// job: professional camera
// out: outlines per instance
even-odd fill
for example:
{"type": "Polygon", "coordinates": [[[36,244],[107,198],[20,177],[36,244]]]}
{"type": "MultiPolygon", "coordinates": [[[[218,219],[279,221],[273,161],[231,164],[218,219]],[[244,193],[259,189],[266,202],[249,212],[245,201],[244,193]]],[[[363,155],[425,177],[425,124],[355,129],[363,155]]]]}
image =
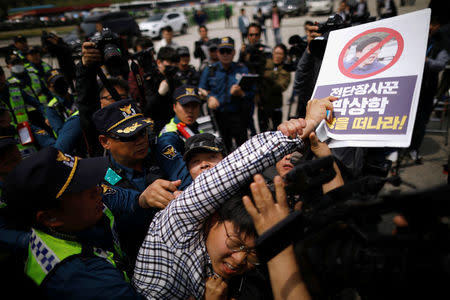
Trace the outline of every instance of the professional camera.
{"type": "MultiPolygon", "coordinates": [[[[382,189],[387,182],[398,187],[403,181],[397,176],[386,177],[364,176],[327,193],[313,198],[303,198],[302,210],[293,212],[286,218],[257,238],[256,249],[261,262],[266,262],[293,243],[303,278],[313,299],[343,299],[343,294],[349,290],[363,299],[421,299],[438,298],[447,299],[450,295],[450,291],[447,286],[450,279],[450,231],[449,227],[450,203],[448,196],[450,192],[450,185],[444,185],[425,190],[402,194],[397,192],[381,194],[382,189]],[[397,215],[401,215],[408,221],[408,227],[398,227],[395,235],[387,228],[384,220],[390,220],[397,215]]],[[[308,167],[297,165],[286,177],[288,195],[310,194],[310,190],[328,181],[332,176],[333,160],[329,158],[313,160],[308,167]]]]}
{"type": "Polygon", "coordinates": [[[264,45],[263,45],[259,43],[251,45],[246,45],[245,55],[247,56],[248,54],[248,58],[245,63],[251,73],[258,74],[262,75],[264,71],[266,62],[266,57],[264,51],[264,45]]]}
{"type": "Polygon", "coordinates": [[[155,60],[154,59],[154,47],[150,47],[146,49],[133,54],[131,57],[132,59],[136,59],[139,64],[143,69],[145,73],[149,73],[151,74],[156,71],[157,71],[157,65],[155,60]]]}
{"type": "Polygon", "coordinates": [[[307,42],[302,39],[298,34],[291,36],[288,41],[290,47],[288,50],[287,56],[290,58],[288,63],[284,64],[284,69],[290,72],[295,72],[299,60],[303,54],[307,47],[307,42]]]}
{"type": "Polygon", "coordinates": [[[108,28],[103,28],[101,32],[96,32],[89,40],[94,43],[96,49],[100,50],[102,56],[105,63],[110,60],[121,59],[122,55],[120,48],[120,41],[119,36],[108,28]]]}
{"type": "Polygon", "coordinates": [[[42,32],[41,39],[41,43],[43,47],[47,47],[48,46],[52,44],[49,41],[50,38],[54,38],[59,39],[59,37],[53,33],[43,30],[42,32]]]}
{"type": "Polygon", "coordinates": [[[329,32],[340,29],[345,28],[351,26],[345,22],[339,14],[336,14],[329,17],[325,22],[318,24],[318,28],[317,32],[322,35],[310,41],[309,48],[312,54],[321,59],[322,59],[326,48],[329,32]]]}

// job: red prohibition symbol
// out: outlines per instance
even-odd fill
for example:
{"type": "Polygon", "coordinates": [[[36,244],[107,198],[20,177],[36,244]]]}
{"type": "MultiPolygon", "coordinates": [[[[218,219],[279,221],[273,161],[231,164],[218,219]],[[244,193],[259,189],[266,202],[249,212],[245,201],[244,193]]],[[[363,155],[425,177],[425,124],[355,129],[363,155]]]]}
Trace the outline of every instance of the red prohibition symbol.
{"type": "Polygon", "coordinates": [[[339,69],[345,76],[356,79],[361,79],[370,77],[380,73],[388,69],[398,61],[403,51],[404,45],[404,41],[400,33],[390,28],[380,27],[362,32],[353,38],[345,45],[340,54],[338,62],[339,69]],[[377,68],[368,69],[368,72],[356,72],[356,69],[384,45],[393,39],[397,40],[397,50],[394,56],[390,62],[383,67],[378,61],[375,62],[381,65],[377,68]],[[380,41],[372,44],[371,48],[366,53],[362,52],[362,56],[355,58],[351,64],[344,65],[344,60],[349,49],[355,41],[369,34],[378,33],[378,32],[388,34],[380,41]]]}

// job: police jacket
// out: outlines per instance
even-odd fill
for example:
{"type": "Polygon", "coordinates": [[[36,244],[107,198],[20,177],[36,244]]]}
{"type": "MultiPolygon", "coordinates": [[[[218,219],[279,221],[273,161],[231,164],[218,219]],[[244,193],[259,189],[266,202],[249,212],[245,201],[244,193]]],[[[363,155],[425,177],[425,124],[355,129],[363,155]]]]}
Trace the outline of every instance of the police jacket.
{"type": "MultiPolygon", "coordinates": [[[[156,180],[162,178],[162,173],[160,169],[156,164],[150,153],[144,163],[144,172],[139,172],[121,165],[109,154],[109,167],[105,176],[105,184],[115,187],[119,187],[128,190],[132,190],[141,193],[151,184],[156,180]]],[[[158,210],[151,208],[138,210],[135,214],[125,214],[117,215],[118,224],[116,229],[119,235],[121,244],[123,249],[128,255],[131,261],[134,262],[138,251],[145,237],[148,228],[154,215],[158,210]]]]}
{"type": "Polygon", "coordinates": [[[222,63],[219,61],[210,66],[206,67],[203,71],[201,75],[199,87],[200,88],[210,91],[209,96],[214,96],[220,103],[218,110],[220,112],[239,112],[253,100],[255,93],[254,88],[253,88],[245,92],[245,97],[238,97],[230,95],[231,86],[237,83],[242,74],[247,74],[250,72],[244,64],[232,62],[228,70],[224,70],[222,63]]]}
{"type": "Polygon", "coordinates": [[[192,65],[189,65],[189,67],[187,71],[178,70],[176,74],[176,79],[179,84],[184,85],[191,85],[198,86],[200,79],[200,75],[192,65]]]}
{"type": "MultiPolygon", "coordinates": [[[[105,205],[103,218],[93,227],[74,235],[75,241],[60,235],[37,229],[27,232],[28,240],[27,246],[29,253],[25,271],[29,277],[38,284],[43,291],[47,299],[145,299],[135,291],[127,281],[128,276],[123,273],[125,260],[118,259],[125,253],[121,253],[120,244],[115,237],[114,226],[117,222],[116,215],[127,214],[134,214],[137,210],[144,210],[139,207],[137,200],[140,193],[133,191],[103,186],[104,192],[103,201],[105,205]]],[[[1,239],[3,240],[4,230],[2,230],[1,239]]]]}
{"type": "MultiPolygon", "coordinates": [[[[180,179],[182,182],[178,189],[183,190],[192,183],[192,178],[183,158],[185,150],[185,140],[186,140],[177,128],[177,124],[181,121],[175,116],[163,129],[160,134],[156,147],[157,151],[157,157],[159,164],[169,180],[174,181],[180,179]]],[[[193,125],[188,127],[192,134],[196,134],[200,133],[197,122],[193,125]]]]}

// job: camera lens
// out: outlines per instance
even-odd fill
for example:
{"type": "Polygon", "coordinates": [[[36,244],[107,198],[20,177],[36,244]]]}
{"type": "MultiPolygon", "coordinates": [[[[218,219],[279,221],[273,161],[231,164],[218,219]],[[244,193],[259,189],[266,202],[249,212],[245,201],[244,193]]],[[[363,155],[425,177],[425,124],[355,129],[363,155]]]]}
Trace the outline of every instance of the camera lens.
{"type": "Polygon", "coordinates": [[[107,61],[113,58],[117,58],[116,57],[120,58],[121,56],[121,52],[119,48],[116,45],[112,44],[106,44],[104,48],[104,60],[107,61]]]}

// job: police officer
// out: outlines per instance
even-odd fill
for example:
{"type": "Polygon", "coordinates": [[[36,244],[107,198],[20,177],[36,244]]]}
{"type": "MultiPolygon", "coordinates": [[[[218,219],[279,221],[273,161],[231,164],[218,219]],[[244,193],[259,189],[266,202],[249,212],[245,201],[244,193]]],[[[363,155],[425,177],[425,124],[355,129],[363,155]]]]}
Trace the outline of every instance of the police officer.
{"type": "MultiPolygon", "coordinates": [[[[153,121],[143,116],[133,100],[125,99],[108,105],[94,113],[93,120],[99,134],[98,138],[100,143],[107,152],[108,162],[108,168],[104,180],[107,185],[143,192],[148,186],[152,193],[152,207],[159,208],[164,208],[171,200],[175,198],[174,193],[181,181],[169,181],[162,179],[162,173],[157,164],[149,145],[149,135],[152,129],[153,121]]],[[[137,226],[117,227],[125,251],[133,261],[145,236],[148,226],[156,210],[148,210],[137,216],[119,216],[121,223],[132,224],[137,226]]]]}
{"type": "Polygon", "coordinates": [[[4,106],[4,111],[6,110],[10,113],[4,117],[7,119],[4,123],[13,125],[16,130],[16,136],[20,142],[18,146],[23,158],[38,150],[40,146],[49,145],[54,138],[46,131],[36,125],[30,117],[31,113],[27,106],[30,106],[37,109],[33,113],[39,113],[41,118],[45,113],[43,105],[35,98],[26,93],[21,82],[15,75],[24,71],[22,63],[15,55],[15,60],[7,60],[9,66],[12,74],[7,81],[3,70],[0,66],[0,99],[4,106]],[[21,129],[21,138],[20,140],[17,131],[21,129]]]}
{"type": "Polygon", "coordinates": [[[208,41],[206,45],[207,45],[209,55],[207,59],[203,60],[199,68],[199,71],[202,72],[206,67],[215,63],[218,62],[218,46],[220,42],[220,38],[214,38],[209,40],[208,41]]]}
{"type": "Polygon", "coordinates": [[[45,79],[53,68],[47,63],[42,60],[42,48],[38,46],[32,46],[26,53],[26,58],[28,62],[25,65],[26,70],[30,73],[33,73],[37,75],[41,80],[41,82],[46,83],[45,79]]]}
{"type": "Polygon", "coordinates": [[[185,151],[183,158],[189,171],[189,172],[193,179],[197,177],[203,172],[213,167],[223,159],[226,157],[227,153],[223,144],[219,138],[210,133],[201,133],[193,136],[186,140],[185,151]]]}
{"type": "Polygon", "coordinates": [[[233,62],[235,52],[233,39],[229,37],[223,37],[218,47],[219,53],[218,52],[219,61],[211,66],[206,67],[201,76],[199,87],[205,91],[209,92],[207,97],[208,107],[215,111],[215,115],[219,131],[226,147],[229,152],[233,149],[233,138],[237,147],[246,141],[248,137],[247,132],[248,111],[254,96],[254,89],[250,89],[245,91],[237,84],[242,75],[249,73],[248,68],[243,64],[233,62]]]}
{"type": "Polygon", "coordinates": [[[63,152],[71,154],[75,153],[80,156],[85,156],[87,151],[85,144],[82,138],[82,132],[78,108],[76,107],[75,98],[69,91],[69,86],[65,78],[58,70],[55,69],[50,71],[50,74],[47,79],[47,86],[54,96],[49,102],[46,108],[46,114],[52,129],[56,138],[55,143],[53,146],[63,152]]]}
{"type": "Polygon", "coordinates": [[[11,44],[9,54],[13,54],[17,55],[25,64],[27,61],[25,55],[28,50],[29,46],[28,45],[27,38],[22,35],[18,35],[14,37],[12,46],[11,44]]]}
{"type": "Polygon", "coordinates": [[[195,67],[190,64],[190,55],[189,48],[185,46],[177,47],[177,52],[180,58],[176,75],[177,82],[183,85],[191,85],[198,86],[200,77],[200,74],[196,71],[195,67]]]}
{"type": "Polygon", "coordinates": [[[185,140],[199,133],[198,124],[196,121],[200,113],[201,100],[196,87],[191,85],[184,85],[177,88],[174,92],[173,101],[174,99],[173,109],[175,113],[175,117],[171,119],[169,123],[161,130],[156,147],[157,149],[157,157],[161,168],[167,176],[169,180],[174,180],[181,179],[182,182],[179,188],[182,190],[190,184],[192,180],[183,158],[185,147],[185,140]]]}
{"type": "Polygon", "coordinates": [[[61,152],[52,147],[48,147],[21,162],[8,176],[6,180],[4,194],[8,209],[8,221],[10,226],[28,234],[29,245],[25,267],[25,274],[39,286],[46,299],[59,299],[63,298],[80,299],[143,299],[128,282],[126,254],[122,250],[115,228],[118,221],[113,214],[134,214],[139,210],[143,210],[142,205],[146,200],[146,195],[131,191],[99,185],[107,169],[107,160],[103,158],[80,159],[61,152]]]}

